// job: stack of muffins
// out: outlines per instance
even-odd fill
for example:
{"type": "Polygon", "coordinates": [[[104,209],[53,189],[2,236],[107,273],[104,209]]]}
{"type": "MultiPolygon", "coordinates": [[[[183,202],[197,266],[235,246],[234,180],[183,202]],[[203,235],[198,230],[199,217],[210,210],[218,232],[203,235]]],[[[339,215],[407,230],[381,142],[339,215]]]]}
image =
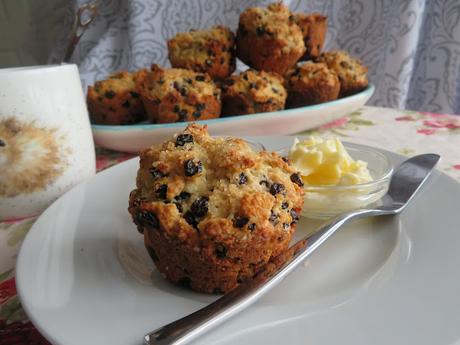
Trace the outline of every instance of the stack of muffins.
{"type": "Polygon", "coordinates": [[[343,51],[321,52],[327,29],[327,18],[320,14],[291,13],[282,3],[274,3],[265,7],[250,7],[240,15],[236,38],[231,30],[222,26],[217,26],[207,30],[194,30],[178,34],[167,42],[169,57],[172,68],[163,68],[155,64],[148,70],[144,69],[133,73],[123,72],[116,73],[88,88],[87,98],[88,108],[93,122],[100,124],[130,124],[147,120],[152,123],[163,123],[200,120],[233,115],[241,115],[281,110],[287,107],[297,107],[325,102],[356,93],[364,89],[368,84],[366,67],[343,51]],[[236,57],[250,68],[239,74],[234,74],[236,57]]]}

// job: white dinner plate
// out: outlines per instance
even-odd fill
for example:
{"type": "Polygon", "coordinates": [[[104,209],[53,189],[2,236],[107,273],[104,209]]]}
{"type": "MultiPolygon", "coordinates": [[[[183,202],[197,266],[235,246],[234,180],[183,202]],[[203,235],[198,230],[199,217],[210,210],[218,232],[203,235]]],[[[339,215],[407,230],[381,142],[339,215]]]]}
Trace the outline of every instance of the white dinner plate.
{"type": "MultiPolygon", "coordinates": [[[[362,92],[330,102],[280,111],[238,116],[232,116],[209,120],[197,121],[199,124],[208,124],[209,132],[213,135],[237,135],[242,136],[279,135],[288,135],[320,126],[339,118],[363,106],[374,93],[374,86],[370,85],[362,92]]],[[[170,137],[175,133],[182,130],[187,124],[185,121],[180,123],[158,124],[108,125],[92,125],[94,139],[96,144],[102,147],[119,151],[136,153],[156,143],[162,142],[170,137]]]]}
{"type": "MultiPolygon", "coordinates": [[[[273,290],[251,307],[195,342],[199,344],[253,345],[258,344],[383,345],[451,345],[460,339],[460,249],[459,212],[460,184],[436,170],[402,215],[369,219],[351,224],[333,237],[303,265],[273,290]]],[[[136,158],[105,171],[70,191],[44,212],[31,229],[22,246],[17,263],[17,284],[23,307],[34,324],[51,343],[66,345],[129,345],[140,344],[145,333],[201,308],[216,298],[174,286],[164,280],[154,268],[143,246],[143,239],[134,226],[127,211],[128,195],[134,186],[138,162],[136,158]]],[[[289,146],[293,138],[283,137],[255,138],[272,150],[289,146]]],[[[310,231],[320,223],[303,219],[299,224],[297,237],[310,231]]],[[[388,152],[393,163],[400,163],[404,157],[388,152]]]]}

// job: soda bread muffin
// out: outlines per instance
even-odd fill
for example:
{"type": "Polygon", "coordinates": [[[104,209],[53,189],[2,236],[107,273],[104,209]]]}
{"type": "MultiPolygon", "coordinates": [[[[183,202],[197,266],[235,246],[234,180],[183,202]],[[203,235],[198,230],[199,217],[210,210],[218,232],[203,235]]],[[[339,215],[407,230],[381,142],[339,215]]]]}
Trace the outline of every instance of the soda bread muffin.
{"type": "Polygon", "coordinates": [[[172,68],[173,69],[163,69],[155,64],[151,66],[151,71],[144,76],[140,81],[137,88],[146,109],[148,120],[153,123],[166,123],[210,119],[219,117],[221,112],[221,91],[207,74],[197,73],[189,70],[172,68]]]}
{"type": "Polygon", "coordinates": [[[329,52],[325,52],[321,54],[316,61],[326,63],[329,69],[333,70],[337,73],[340,83],[340,92],[339,96],[342,97],[354,94],[362,90],[368,86],[368,81],[367,76],[368,68],[363,65],[358,59],[352,58],[346,51],[333,51],[329,52]]]}
{"type": "Polygon", "coordinates": [[[294,20],[288,8],[281,3],[273,3],[266,8],[256,7],[250,7],[240,14],[236,43],[237,57],[249,66],[258,70],[271,71],[276,72],[282,75],[300,59],[305,52],[305,47],[301,30],[294,20]]]}
{"type": "Polygon", "coordinates": [[[245,141],[235,138],[210,138],[206,128],[192,123],[180,134],[160,145],[153,146],[141,153],[137,181],[137,188],[131,192],[129,200],[129,211],[135,224],[144,237],[145,246],[157,268],[170,282],[188,285],[194,290],[210,293],[225,293],[254,276],[266,263],[284,253],[296,228],[299,212],[303,204],[302,179],[290,165],[275,153],[253,151],[245,141]]]}
{"type": "Polygon", "coordinates": [[[340,91],[340,83],[336,73],[328,68],[325,63],[316,63],[308,61],[293,68],[285,75],[285,86],[288,91],[288,95],[286,103],[287,107],[296,107],[317,104],[337,99],[340,91]]]}
{"type": "Polygon", "coordinates": [[[208,73],[211,78],[216,79],[222,79],[230,75],[235,69],[235,61],[234,46],[235,42],[234,35],[228,28],[221,26],[217,26],[210,29],[198,31],[194,30],[189,32],[179,33],[167,42],[168,47],[169,57],[172,67],[188,69],[192,70],[196,72],[208,73]]]}
{"type": "Polygon", "coordinates": [[[89,86],[87,94],[87,104],[89,113],[93,123],[99,124],[116,125],[120,125],[131,124],[145,120],[145,112],[142,101],[136,91],[136,82],[147,71],[141,70],[134,73],[124,71],[112,74],[105,80],[95,82],[94,86],[89,86]]]}
{"type": "Polygon", "coordinates": [[[301,60],[307,60],[317,58],[320,54],[323,47],[326,34],[327,30],[327,17],[322,15],[319,13],[298,13],[294,15],[295,21],[300,28],[301,29],[306,50],[305,54],[302,56],[301,60]]]}
{"type": "Polygon", "coordinates": [[[233,75],[224,82],[222,86],[222,116],[250,114],[262,112],[276,111],[284,108],[287,94],[283,84],[282,78],[277,74],[268,72],[252,70],[248,70],[238,75],[233,75]]]}

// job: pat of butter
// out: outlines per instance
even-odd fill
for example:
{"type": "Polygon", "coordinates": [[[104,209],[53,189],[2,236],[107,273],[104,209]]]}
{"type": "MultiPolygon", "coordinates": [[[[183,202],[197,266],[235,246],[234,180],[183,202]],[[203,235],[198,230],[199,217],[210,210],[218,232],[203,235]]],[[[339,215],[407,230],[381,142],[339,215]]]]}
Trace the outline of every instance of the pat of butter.
{"type": "Polygon", "coordinates": [[[307,185],[354,185],[372,181],[372,178],[367,167],[367,163],[359,160],[354,161],[338,138],[332,138],[328,139],[312,136],[307,139],[299,141],[296,137],[289,153],[289,157],[294,167],[300,172],[303,182],[307,185]]]}

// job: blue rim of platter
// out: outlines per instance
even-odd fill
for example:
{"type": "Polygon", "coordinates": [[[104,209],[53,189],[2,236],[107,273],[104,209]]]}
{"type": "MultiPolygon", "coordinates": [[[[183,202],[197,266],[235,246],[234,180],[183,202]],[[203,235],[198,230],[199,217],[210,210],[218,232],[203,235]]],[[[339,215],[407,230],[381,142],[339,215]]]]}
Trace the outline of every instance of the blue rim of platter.
{"type": "MultiPolygon", "coordinates": [[[[273,112],[269,112],[245,115],[240,115],[224,117],[213,119],[192,121],[202,124],[213,124],[239,120],[246,120],[254,118],[259,118],[262,116],[265,118],[291,113],[297,112],[302,109],[317,110],[333,105],[344,103],[352,99],[365,96],[371,97],[376,87],[371,83],[368,87],[359,93],[332,101],[314,105],[289,109],[273,112]]],[[[148,130],[166,128],[175,128],[173,127],[182,128],[187,122],[177,122],[173,123],[157,124],[142,123],[127,125],[105,125],[91,124],[92,129],[96,131],[118,131],[141,130],[148,130]]]]}

